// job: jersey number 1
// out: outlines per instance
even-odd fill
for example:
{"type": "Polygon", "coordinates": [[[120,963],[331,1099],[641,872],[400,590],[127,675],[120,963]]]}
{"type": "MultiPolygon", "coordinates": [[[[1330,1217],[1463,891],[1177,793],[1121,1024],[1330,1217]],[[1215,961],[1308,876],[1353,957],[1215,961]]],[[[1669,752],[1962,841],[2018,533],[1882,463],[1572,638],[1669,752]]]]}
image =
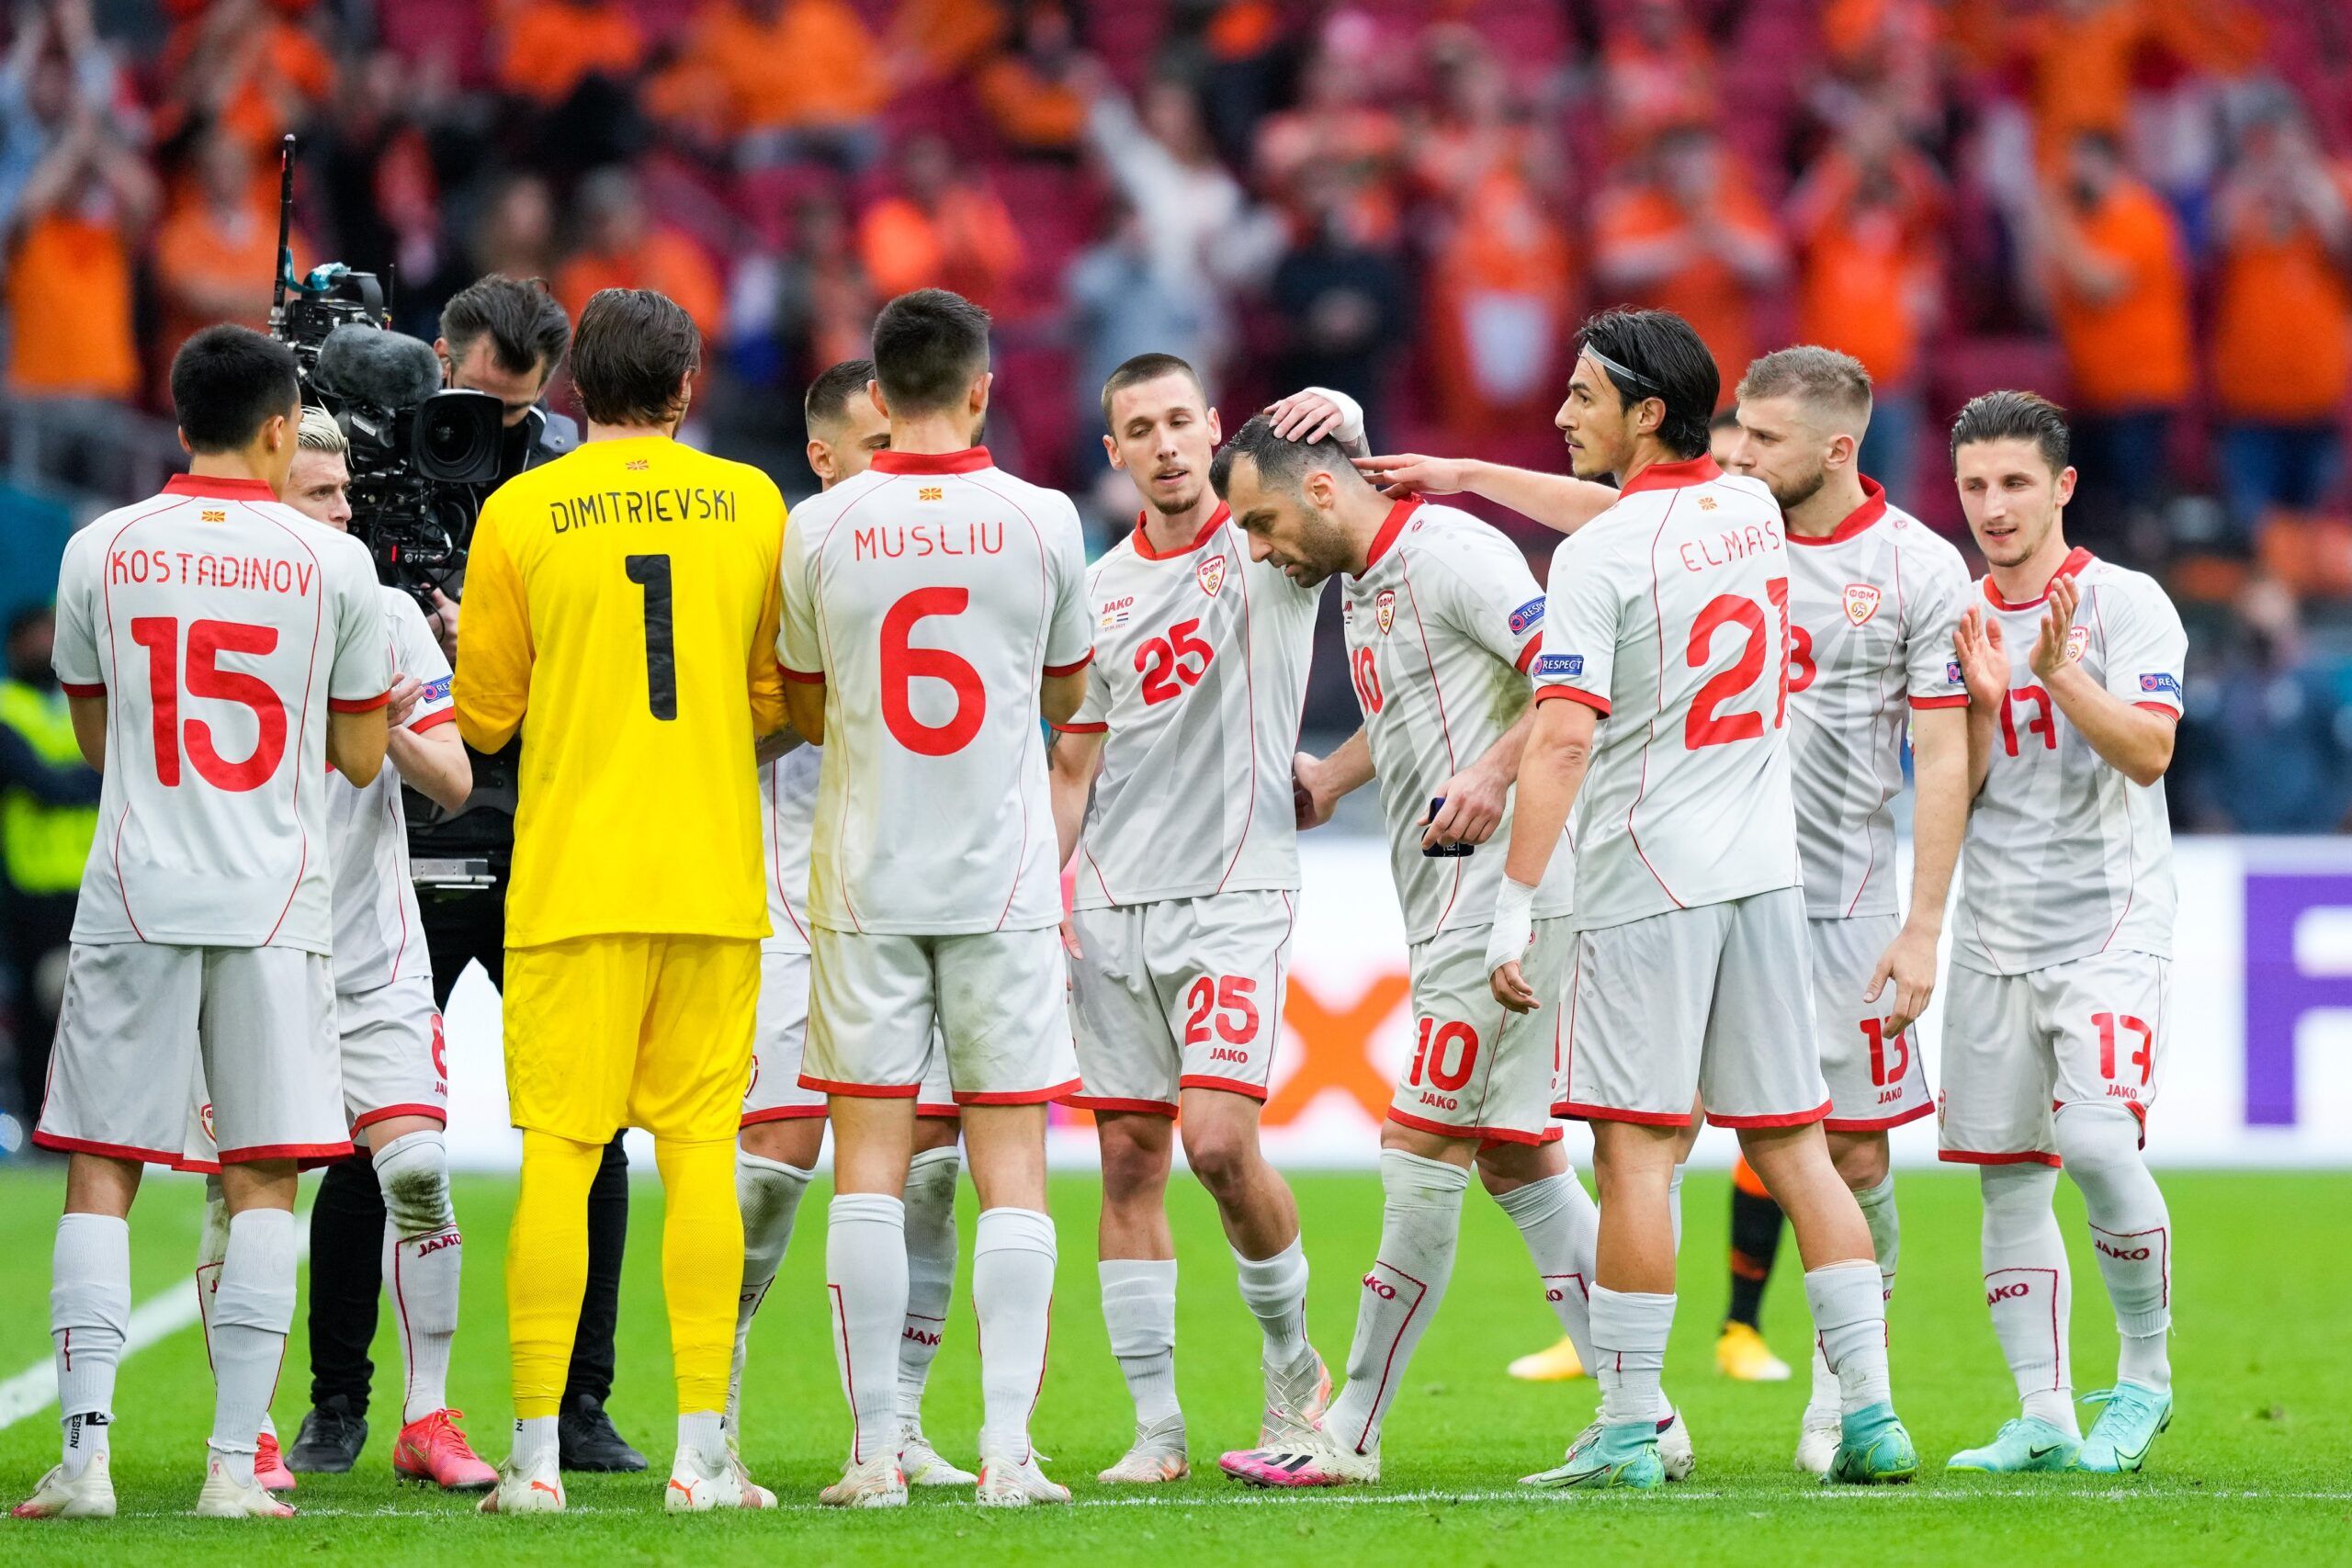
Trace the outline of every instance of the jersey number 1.
{"type": "Polygon", "coordinates": [[[659,720],[675,720],[678,711],[673,629],[673,596],[671,556],[664,554],[627,555],[624,565],[629,581],[642,588],[649,706],[652,716],[659,720]]]}

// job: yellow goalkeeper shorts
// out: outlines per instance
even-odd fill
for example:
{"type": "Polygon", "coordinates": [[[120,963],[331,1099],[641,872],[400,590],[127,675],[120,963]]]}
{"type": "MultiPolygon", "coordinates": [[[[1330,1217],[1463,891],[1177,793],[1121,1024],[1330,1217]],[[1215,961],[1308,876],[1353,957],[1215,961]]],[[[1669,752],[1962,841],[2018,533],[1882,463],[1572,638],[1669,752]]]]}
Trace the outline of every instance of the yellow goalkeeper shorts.
{"type": "Polygon", "coordinates": [[[758,939],[606,933],[506,951],[503,991],[503,1031],[511,1122],[516,1126],[584,1143],[606,1143],[624,1126],[638,1126],[661,1138],[686,1141],[733,1139],[751,1065],[760,972],[758,939]]]}

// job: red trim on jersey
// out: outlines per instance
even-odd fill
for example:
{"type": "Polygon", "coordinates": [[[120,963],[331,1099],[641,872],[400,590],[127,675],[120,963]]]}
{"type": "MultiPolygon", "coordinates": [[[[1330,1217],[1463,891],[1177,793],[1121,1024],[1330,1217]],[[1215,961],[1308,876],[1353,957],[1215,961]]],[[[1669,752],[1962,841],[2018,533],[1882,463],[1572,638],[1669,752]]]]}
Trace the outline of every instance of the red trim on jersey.
{"type": "Polygon", "coordinates": [[[364,699],[346,699],[330,698],[328,707],[331,712],[341,714],[358,714],[371,712],[387,705],[391,693],[388,691],[374,697],[364,699]]]}
{"type": "Polygon", "coordinates": [[[1071,722],[1068,723],[1053,723],[1050,727],[1058,733],[1072,734],[1098,734],[1107,732],[1108,725],[1104,722],[1071,722]]]}
{"type": "Polygon", "coordinates": [[[917,1099],[921,1091],[921,1084],[883,1086],[820,1079],[804,1073],[797,1080],[801,1089],[860,1099],[917,1099]]]}
{"type": "Polygon", "coordinates": [[[1934,1109],[1933,1101],[1923,1101],[1915,1107],[1891,1117],[1842,1119],[1832,1116],[1823,1119],[1822,1125],[1826,1132],[1865,1132],[1881,1131],[1905,1124],[1931,1113],[1934,1109]]]}
{"type": "Polygon", "coordinates": [[[1145,514],[1139,511],[1131,540],[1135,552],[1143,559],[1155,561],[1179,558],[1195,552],[1208,542],[1231,516],[1228,509],[1221,501],[1201,531],[1190,543],[1172,550],[1162,552],[1152,547],[1145,528],[1145,514]]]}
{"type": "Polygon", "coordinates": [[[1486,1144],[1507,1144],[1527,1145],[1538,1145],[1561,1139],[1565,1129],[1555,1127],[1543,1132],[1532,1133],[1518,1129],[1463,1126],[1424,1119],[1390,1107],[1385,1120],[1411,1129],[1450,1138],[1476,1137],[1486,1144]]]}
{"type": "Polygon", "coordinates": [[[746,1128],[776,1121],[817,1118],[820,1119],[828,1116],[828,1108],[821,1106],[785,1106],[774,1107],[741,1114],[738,1128],[746,1128]]]}
{"type": "MultiPolygon", "coordinates": [[[[2005,601],[1998,592],[1989,572],[1983,581],[1985,599],[1995,608],[2007,611],[2026,610],[2041,604],[2048,598],[2049,583],[2045,584],[2040,593],[2030,599],[2015,603],[2005,601]]],[[[2054,582],[2058,577],[2077,575],[2096,559],[2088,548],[2077,546],[2074,548],[2052,574],[2051,581],[2054,582]]]]}
{"type": "Polygon", "coordinates": [[[2063,1167],[2061,1157],[2056,1154],[2039,1151],[2025,1151],[2004,1153],[1984,1153],[1943,1148],[1939,1154],[1939,1161],[1981,1166],[2002,1166],[2029,1163],[2038,1163],[2055,1168],[2063,1167]]]}
{"type": "Polygon", "coordinates": [[[2181,716],[2179,710],[2163,703],[2144,702],[2138,702],[2132,705],[2137,709],[2160,715],[2177,722],[2181,716]]]}
{"type": "Polygon", "coordinates": [[[245,478],[181,474],[168,479],[162,494],[235,501],[277,502],[278,497],[264,480],[245,478]]]}
{"type": "Polygon", "coordinates": [[[1263,1086],[1242,1080],[1209,1075],[1180,1075],[1180,1089],[1197,1089],[1233,1093],[1262,1102],[1268,1098],[1268,1089],[1263,1086]]]}
{"type": "Polygon", "coordinates": [[[1537,689],[1532,701],[1539,704],[1547,700],[1561,699],[1582,704],[1594,709],[1600,716],[1606,716],[1611,711],[1611,705],[1607,698],[1573,687],[1562,684],[1549,684],[1537,689]]]}
{"type": "Polygon", "coordinates": [[[268,1145],[218,1151],[218,1158],[223,1164],[257,1162],[291,1159],[300,1164],[328,1163],[346,1157],[355,1152],[353,1144],[346,1138],[339,1143],[302,1145],[268,1145]]]}
{"type": "Polygon", "coordinates": [[[455,720],[454,707],[438,709],[413,721],[405,727],[411,734],[422,733],[455,720]]]}
{"type": "Polygon", "coordinates": [[[787,681],[808,684],[823,684],[826,679],[822,672],[805,672],[793,670],[779,664],[777,668],[781,678],[787,681]]]}
{"type": "Polygon", "coordinates": [[[1516,662],[1515,669],[1519,673],[1525,674],[1541,649],[1543,638],[1540,629],[1530,640],[1516,662]]]}
{"type": "Polygon", "coordinates": [[[1916,710],[1930,710],[1967,705],[1971,700],[1965,694],[1931,697],[1910,697],[1909,705],[1916,710]]]}
{"type": "Polygon", "coordinates": [[[1017,1105],[1037,1104],[1066,1100],[1082,1087],[1080,1079],[1074,1078],[1047,1088],[1029,1091],[970,1092],[956,1091],[954,1097],[957,1106],[1017,1105]]]}
{"type": "Polygon", "coordinates": [[[1680,488],[1713,481],[1723,477],[1722,471],[1710,456],[1702,455],[1688,460],[1653,463],[1621,487],[1621,497],[1646,491],[1680,488]]]}
{"type": "Polygon", "coordinates": [[[102,682],[88,684],[61,682],[61,688],[69,697],[86,698],[105,697],[107,692],[107,686],[102,682]]]}
{"type": "Polygon", "coordinates": [[[967,473],[993,467],[993,460],[987,447],[976,446],[957,452],[939,454],[924,454],[889,450],[876,453],[869,466],[873,470],[888,475],[947,475],[967,473]]]}
{"type": "Polygon", "coordinates": [[[1859,536],[1882,520],[1889,510],[1882,485],[1865,476],[1860,479],[1866,500],[1825,536],[1805,536],[1784,528],[1785,538],[1792,546],[1822,547],[1838,544],[1859,536]]]}
{"type": "Polygon", "coordinates": [[[1363,573],[1354,574],[1361,578],[1383,558],[1403,529],[1411,513],[1422,504],[1421,498],[1414,495],[1398,501],[1393,504],[1369,547],[1363,573]]]}
{"type": "Polygon", "coordinates": [[[1091,647],[1084,655],[1073,662],[1060,665],[1046,664],[1042,671],[1048,677],[1065,677],[1084,669],[1094,659],[1094,650],[1091,647]]]}
{"type": "Polygon", "coordinates": [[[1178,1115],[1179,1108],[1176,1103],[1112,1097],[1097,1097],[1080,1094],[1067,1097],[1060,1102],[1072,1108],[1095,1112],[1104,1111],[1159,1115],[1173,1119],[1178,1115]]]}
{"type": "Polygon", "coordinates": [[[1821,1122],[1826,1117],[1834,1102],[1826,1100],[1818,1106],[1809,1111],[1792,1113],[1753,1116],[1718,1114],[1711,1111],[1705,1114],[1709,1125],[1736,1129],[1795,1127],[1821,1122]]]}
{"type": "Polygon", "coordinates": [[[434,1120],[446,1127],[447,1119],[446,1106],[415,1103],[391,1105],[367,1111],[352,1122],[351,1130],[355,1134],[371,1125],[395,1117],[413,1116],[434,1120]]]}
{"type": "Polygon", "coordinates": [[[1627,1110],[1594,1105],[1569,1100],[1560,1100],[1549,1107],[1552,1116],[1577,1120],[1622,1122],[1645,1125],[1686,1128],[1691,1125],[1692,1118],[1689,1112],[1664,1112],[1627,1110]]]}
{"type": "Polygon", "coordinates": [[[952,1120],[960,1120],[962,1109],[954,1103],[924,1102],[919,1100],[916,1110],[918,1119],[952,1120]]]}
{"type": "Polygon", "coordinates": [[[32,1141],[37,1146],[60,1152],[88,1154],[110,1158],[164,1165],[176,1168],[194,1168],[182,1165],[186,1156],[180,1153],[167,1153],[98,1141],[74,1138],[37,1130],[32,1134],[32,1141]]]}

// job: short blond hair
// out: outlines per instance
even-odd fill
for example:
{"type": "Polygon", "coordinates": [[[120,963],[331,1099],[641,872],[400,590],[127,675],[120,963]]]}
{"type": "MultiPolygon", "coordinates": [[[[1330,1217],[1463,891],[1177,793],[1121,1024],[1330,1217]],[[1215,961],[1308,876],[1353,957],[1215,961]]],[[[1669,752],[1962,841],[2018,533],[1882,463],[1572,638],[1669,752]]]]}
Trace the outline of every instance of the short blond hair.
{"type": "Polygon", "coordinates": [[[1855,357],[1828,348],[1808,344],[1784,348],[1758,358],[1749,366],[1736,389],[1736,396],[1744,400],[1789,396],[1859,437],[1868,423],[1872,406],[1872,384],[1866,368],[1855,357]]]}
{"type": "Polygon", "coordinates": [[[334,417],[318,406],[304,406],[298,430],[298,449],[318,451],[340,457],[347,453],[349,442],[334,417]]]}

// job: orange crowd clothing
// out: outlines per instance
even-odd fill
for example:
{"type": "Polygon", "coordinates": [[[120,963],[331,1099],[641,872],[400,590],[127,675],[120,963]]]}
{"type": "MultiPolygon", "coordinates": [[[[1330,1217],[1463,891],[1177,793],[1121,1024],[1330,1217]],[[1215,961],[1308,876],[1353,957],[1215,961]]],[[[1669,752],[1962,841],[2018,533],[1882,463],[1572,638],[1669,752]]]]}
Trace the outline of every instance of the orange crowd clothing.
{"type": "Polygon", "coordinates": [[[1889,192],[1866,195],[1863,172],[1850,156],[1834,150],[1820,160],[1792,204],[1791,221],[1800,251],[1798,340],[1849,353],[1861,362],[1877,386],[1893,389],[1909,384],[1918,367],[1922,302],[1932,298],[1939,281],[1938,222],[1942,211],[1941,188],[1932,170],[1914,152],[1896,163],[1889,192]]]}
{"type": "MultiPolygon", "coordinates": [[[[2224,221],[2212,329],[2212,380],[2223,414],[2232,419],[2286,423],[2312,423],[2339,414],[2352,388],[2352,280],[2306,221],[2280,230],[2262,209],[2249,206],[2224,221]]],[[[2352,202],[2352,167],[2333,174],[2347,202],[2352,202]]]]}
{"type": "Polygon", "coordinates": [[[2061,156],[2071,137],[2083,131],[2123,135],[2135,79],[2152,60],[2215,72],[2241,71],[2261,58],[2265,30],[2251,8],[2234,0],[2108,0],[2087,8],[2049,6],[1984,30],[1992,6],[1957,6],[1962,39],[1974,38],[1997,61],[2023,62],[2040,154],[2047,167],[2061,156]]]}
{"type": "Polygon", "coordinates": [[[162,348],[166,356],[199,329],[226,320],[264,331],[277,259],[275,209],[251,208],[226,219],[207,202],[194,199],[181,204],[159,227],[153,263],[164,301],[162,348]]]}
{"type": "Polygon", "coordinates": [[[893,19],[889,41],[892,51],[918,61],[922,75],[949,78],[960,74],[989,51],[1004,34],[1008,19],[1005,7],[996,0],[902,0],[893,19]]]}
{"type": "Polygon", "coordinates": [[[2076,214],[2058,241],[2098,253],[2127,269],[2128,282],[2114,298],[2098,302],[2073,289],[2061,276],[2052,281],[2052,312],[2079,405],[2089,412],[2114,412],[2175,406],[2186,400],[2193,379],[2188,274],[2177,220],[2164,201],[2146,186],[2123,179],[2090,213],[2076,214]]]}
{"type": "Polygon", "coordinates": [[[1023,245],[1010,214],[999,199],[984,188],[964,187],[949,190],[933,209],[928,211],[903,196],[886,198],[868,210],[860,223],[858,241],[861,256],[876,295],[886,299],[920,287],[948,288],[984,306],[994,307],[1023,262],[1023,245]]]}
{"type": "MultiPolygon", "coordinates": [[[[1755,293],[1727,261],[1702,246],[1678,271],[1637,292],[1637,303],[1669,310],[1684,317],[1708,345],[1718,364],[1723,404],[1728,405],[1737,380],[1756,354],[1755,293]]],[[[1665,192],[1650,186],[1624,188],[1604,197],[1596,214],[1597,246],[1605,265],[1610,251],[1695,236],[1691,217],[1665,192]]],[[[1775,232],[1771,215],[1751,193],[1726,181],[1714,197],[1715,215],[1720,225],[1752,236],[1768,237],[1775,232]]]]}
{"type": "Polygon", "coordinates": [[[698,245],[676,231],[656,228],[632,247],[620,251],[583,250],[563,265],[554,277],[554,294],[575,323],[587,301],[598,291],[607,288],[649,288],[663,293],[685,310],[704,337],[706,365],[711,357],[723,320],[724,290],[718,273],[698,245]]]}
{"type": "MultiPolygon", "coordinates": [[[[159,141],[178,133],[196,111],[189,99],[198,95],[191,75],[226,75],[231,82],[220,97],[219,124],[259,155],[276,156],[278,139],[331,99],[338,78],[334,56],[313,34],[286,15],[273,16],[263,27],[224,48],[204,15],[197,14],[175,28],[164,50],[161,75],[175,86],[175,100],[158,117],[155,130],[159,141]]],[[[216,84],[202,84],[208,96],[216,84]]]]}
{"type": "Polygon", "coordinates": [[[131,264],[129,247],[118,222],[52,210],[30,221],[15,249],[7,273],[6,297],[13,325],[7,380],[12,392],[30,396],[80,396],[127,401],[139,390],[139,361],[133,335],[131,264]]]}
{"type": "Polygon", "coordinates": [[[1457,220],[1431,271],[1432,297],[1431,369],[1448,421],[1456,428],[1487,428],[1538,413],[1548,415],[1558,399],[1560,349],[1566,340],[1574,291],[1573,254],[1559,225],[1516,170],[1497,169],[1477,182],[1463,199],[1457,220]]]}
{"type": "Polygon", "coordinates": [[[772,22],[762,22],[729,0],[714,0],[696,21],[681,68],[690,78],[708,83],[718,90],[725,105],[723,118],[731,133],[831,128],[854,124],[876,116],[888,98],[889,85],[879,46],[846,0],[788,0],[772,22]]]}
{"type": "Polygon", "coordinates": [[[548,107],[562,102],[590,75],[600,73],[616,80],[628,77],[644,63],[646,43],[628,10],[613,0],[589,5],[568,4],[561,0],[532,0],[513,16],[497,79],[504,90],[548,107]]]}
{"type": "Polygon", "coordinates": [[[1000,55],[982,69],[976,84],[980,101],[1002,139],[1016,151],[1049,152],[1075,150],[1084,131],[1090,107],[1071,78],[1047,79],[1019,55],[1000,55]]]}

